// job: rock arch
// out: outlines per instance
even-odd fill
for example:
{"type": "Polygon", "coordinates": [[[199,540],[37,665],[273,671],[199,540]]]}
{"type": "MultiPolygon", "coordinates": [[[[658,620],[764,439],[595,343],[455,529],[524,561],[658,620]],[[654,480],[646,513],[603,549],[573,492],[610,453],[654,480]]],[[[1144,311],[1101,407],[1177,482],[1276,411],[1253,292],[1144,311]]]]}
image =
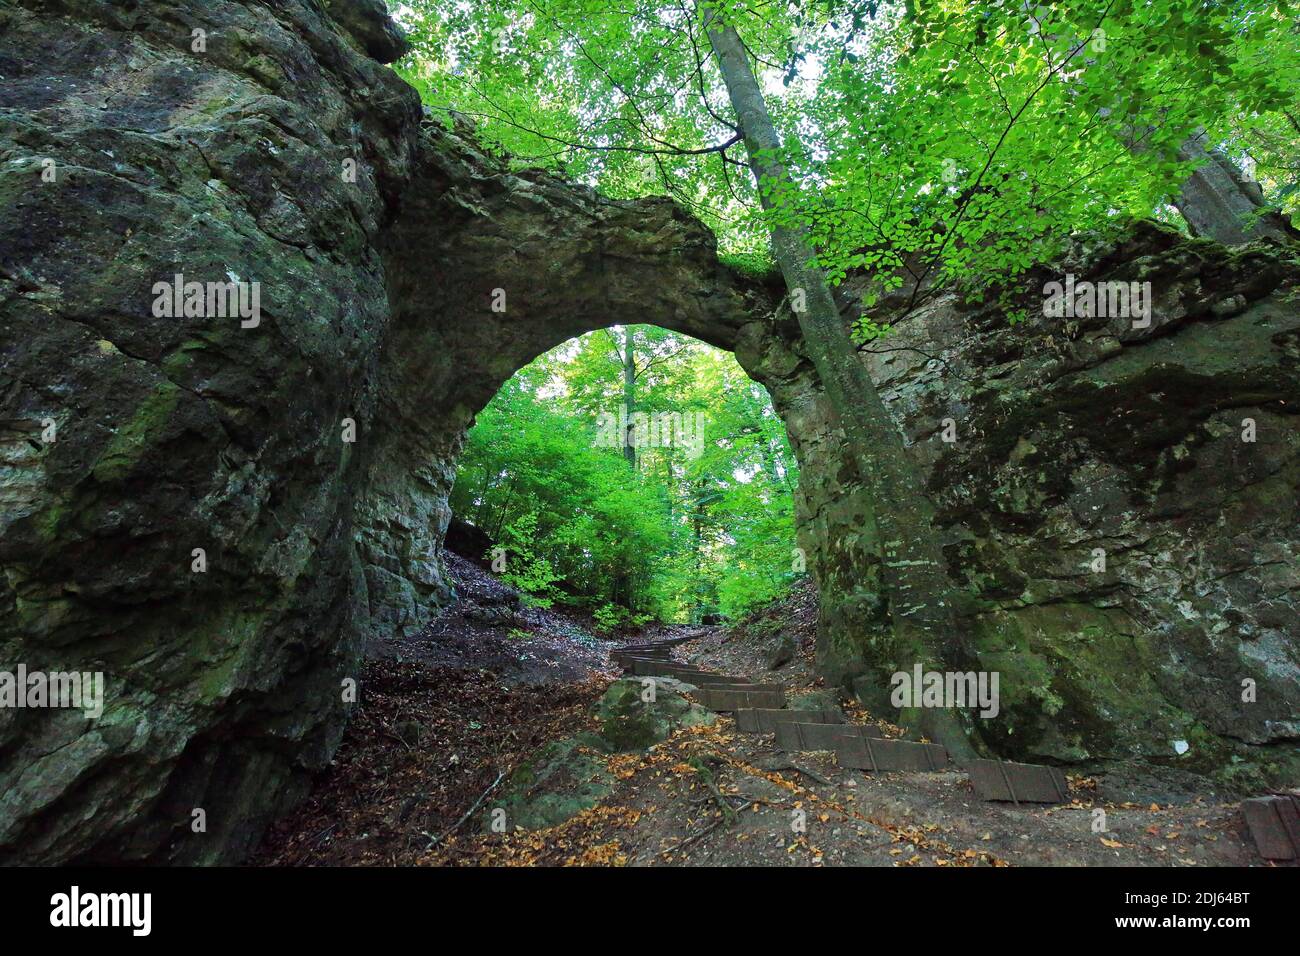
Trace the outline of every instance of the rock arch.
{"type": "MultiPolygon", "coordinates": [[[[614,320],[647,320],[733,350],[746,371],[770,390],[802,465],[796,518],[822,593],[818,661],[827,675],[878,707],[890,664],[874,648],[884,609],[854,466],[842,455],[834,416],[771,289],[719,267],[708,232],[665,200],[614,203],[540,173],[510,170],[459,132],[424,126],[417,94],[381,64],[401,49],[377,2],[169,0],[136,5],[60,0],[19,0],[0,9],[0,153],[0,547],[0,663],[106,673],[105,714],[93,722],[71,710],[0,710],[0,862],[238,860],[336,749],[348,708],[340,693],[371,627],[410,628],[443,591],[437,557],[459,442],[474,413],[515,369],[557,342],[614,320]],[[206,282],[239,276],[263,285],[263,323],[164,319],[150,313],[150,287],[180,271],[206,282]],[[189,49],[190,26],[213,25],[202,57],[189,49]],[[506,289],[506,313],[489,308],[495,288],[506,289]],[[207,571],[192,571],[192,549],[206,551],[207,571]],[[206,810],[207,831],[191,829],[193,809],[206,810]],[[342,440],[343,420],[355,422],[358,441],[342,440]]],[[[926,473],[956,574],[981,609],[972,629],[981,666],[1004,670],[1002,753],[1061,762],[1140,759],[1212,775],[1228,767],[1244,783],[1294,778],[1300,725],[1297,557],[1300,553],[1300,319],[1293,300],[1300,273],[1288,252],[1269,243],[1235,251],[1143,226],[1116,248],[1081,248],[1056,271],[1154,283],[1155,320],[1141,332],[1109,318],[1009,327],[1000,309],[939,297],[907,320],[890,346],[864,358],[926,473]],[[1104,575],[1082,572],[1082,560],[1100,541],[1111,555],[1104,575]],[[1262,439],[1248,448],[1237,437],[1242,417],[1254,419],[1262,439]],[[962,422],[957,444],[935,440],[943,418],[962,422]],[[1257,703],[1242,707],[1240,681],[1257,681],[1257,703]]]]}
{"type": "Polygon", "coordinates": [[[585,332],[630,320],[649,322],[734,352],[745,325],[769,323],[776,307],[776,291],[719,263],[713,234],[669,199],[614,201],[537,171],[516,172],[480,152],[468,129],[425,128],[422,159],[405,193],[401,211],[381,244],[393,317],[381,360],[376,450],[358,538],[367,570],[372,624],[402,632],[419,627],[445,595],[437,556],[449,515],[446,506],[462,437],[474,417],[513,373],[554,346],[585,332]]]}
{"type": "Polygon", "coordinates": [[[294,801],[336,748],[349,710],[340,685],[356,676],[362,642],[373,627],[408,627],[441,596],[438,560],[446,500],[464,427],[501,382],[539,352],[622,311],[653,313],[656,321],[726,348],[764,307],[764,292],[718,266],[708,231],[663,200],[616,204],[541,174],[511,173],[461,134],[424,125],[418,95],[380,62],[401,52],[378,3],[168,1],[141,7],[66,0],[56,6],[25,0],[0,10],[4,63],[0,225],[0,663],[105,674],[104,714],[94,721],[68,709],[0,710],[0,862],[230,861],[249,852],[267,823],[294,801]],[[225,317],[167,318],[151,312],[153,285],[180,272],[189,280],[259,282],[263,314],[254,329],[225,317]],[[506,314],[491,313],[487,293],[502,286],[509,294],[506,314]],[[189,43],[193,26],[211,27],[201,55],[189,43]],[[205,810],[206,831],[192,829],[193,810],[205,810]],[[43,422],[54,422],[58,440],[43,441],[43,422]]]}

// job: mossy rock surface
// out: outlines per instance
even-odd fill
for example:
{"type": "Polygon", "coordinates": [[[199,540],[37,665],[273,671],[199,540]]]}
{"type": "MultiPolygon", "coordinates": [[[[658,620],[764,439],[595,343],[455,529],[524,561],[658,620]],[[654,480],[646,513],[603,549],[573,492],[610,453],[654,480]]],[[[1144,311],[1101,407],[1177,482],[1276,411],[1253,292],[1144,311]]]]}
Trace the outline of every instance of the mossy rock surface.
{"type": "Polygon", "coordinates": [[[623,679],[613,683],[594,708],[594,714],[600,721],[600,736],[611,751],[629,751],[645,749],[668,738],[678,728],[714,723],[716,716],[648,678],[644,682],[640,679],[623,679]]]}
{"type": "Polygon", "coordinates": [[[625,679],[614,682],[591,710],[599,722],[599,730],[552,742],[512,774],[500,797],[483,812],[480,823],[485,831],[491,831],[494,810],[504,810],[506,831],[522,828],[528,830],[555,826],[592,807],[611,792],[615,780],[607,766],[607,756],[612,753],[644,750],[668,738],[676,729],[716,722],[716,716],[685,699],[679,694],[655,684],[653,701],[646,700],[650,686],[639,679],[625,679]]]}
{"type": "Polygon", "coordinates": [[[604,756],[588,742],[576,737],[552,742],[544,747],[536,756],[515,771],[506,784],[503,795],[482,814],[482,826],[486,833],[491,831],[495,811],[503,810],[507,833],[519,827],[528,830],[554,826],[593,806],[611,791],[614,779],[607,768],[604,756]]]}
{"type": "Polygon", "coordinates": [[[842,714],[838,694],[832,690],[823,689],[809,691],[792,695],[788,698],[787,707],[792,710],[817,711],[834,711],[842,714]]]}

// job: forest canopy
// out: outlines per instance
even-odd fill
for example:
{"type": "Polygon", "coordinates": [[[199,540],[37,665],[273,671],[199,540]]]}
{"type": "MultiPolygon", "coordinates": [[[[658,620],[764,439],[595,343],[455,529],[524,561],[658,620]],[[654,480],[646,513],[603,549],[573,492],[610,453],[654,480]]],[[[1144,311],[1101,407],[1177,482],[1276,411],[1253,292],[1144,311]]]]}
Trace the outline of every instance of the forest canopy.
{"type": "Polygon", "coordinates": [[[705,4],[684,0],[407,0],[397,12],[415,44],[402,69],[436,115],[462,114],[520,163],[555,169],[617,197],[669,193],[712,227],[732,260],[765,266],[771,214],[761,215],[725,90],[711,59],[700,10],[722,10],[736,26],[755,65],[796,186],[781,212],[807,226],[832,282],[854,269],[917,269],[942,279],[1005,283],[1056,254],[1071,231],[1120,227],[1126,217],[1159,215],[1179,224],[1167,205],[1194,162],[1179,155],[1179,147],[1198,130],[1257,178],[1267,198],[1291,212],[1300,207],[1300,173],[1295,158],[1300,136],[1300,31],[1291,5],[1275,0],[1100,0],[1048,3],[1013,0],[748,0],[705,4]]]}

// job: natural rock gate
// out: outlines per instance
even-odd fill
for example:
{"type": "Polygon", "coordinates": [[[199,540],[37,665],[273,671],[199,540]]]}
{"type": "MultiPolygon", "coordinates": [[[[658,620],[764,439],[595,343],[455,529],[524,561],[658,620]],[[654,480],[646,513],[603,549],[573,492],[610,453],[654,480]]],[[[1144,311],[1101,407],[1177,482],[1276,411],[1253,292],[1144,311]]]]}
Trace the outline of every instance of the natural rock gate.
{"type": "MultiPolygon", "coordinates": [[[[79,0],[0,3],[0,152],[0,667],[103,670],[108,682],[105,715],[94,721],[72,710],[0,710],[0,861],[238,859],[332,755],[348,712],[340,691],[369,629],[413,630],[446,595],[438,558],[460,441],[473,416],[516,369],[564,339],[633,316],[734,351],[743,367],[770,390],[801,464],[798,528],[821,592],[820,665],[879,709],[893,665],[859,484],[793,323],[779,317],[776,291],[719,266],[709,232],[668,201],[612,202],[543,173],[511,172],[461,132],[423,124],[416,94],[384,66],[401,47],[375,2],[173,0],[134,7],[79,0]],[[261,324],[154,316],[151,287],[179,273],[198,281],[256,280],[263,290],[261,324]],[[206,809],[207,833],[190,831],[192,809],[206,809]],[[193,27],[208,28],[204,53],[192,50],[193,27]],[[506,290],[506,313],[491,311],[494,289],[506,290]],[[357,442],[342,441],[344,420],[355,422],[357,442]]],[[[973,598],[975,664],[1002,672],[1003,720],[984,742],[1007,756],[1066,762],[1141,760],[1257,781],[1294,769],[1300,698],[1296,643],[1300,537],[1300,319],[1293,299],[1300,269],[1280,246],[1223,247],[1144,227],[1118,248],[1080,250],[1052,274],[1151,281],[1157,299],[1150,329],[1105,316],[1008,327],[1002,312],[940,296],[908,319],[868,364],[929,478],[953,573],[973,598]],[[942,441],[945,418],[957,423],[958,442],[942,441]],[[1106,552],[1105,571],[1090,571],[1095,548],[1106,552]],[[1255,703],[1242,702],[1242,681],[1256,683],[1255,703]],[[1241,442],[1246,417],[1260,437],[1241,442]]]]}

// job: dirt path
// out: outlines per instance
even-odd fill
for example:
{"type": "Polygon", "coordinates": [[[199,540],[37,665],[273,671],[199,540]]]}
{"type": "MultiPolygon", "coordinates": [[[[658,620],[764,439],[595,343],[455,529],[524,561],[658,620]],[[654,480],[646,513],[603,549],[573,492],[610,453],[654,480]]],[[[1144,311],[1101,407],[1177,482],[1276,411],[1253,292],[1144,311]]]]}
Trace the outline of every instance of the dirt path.
{"type": "Polygon", "coordinates": [[[594,635],[588,619],[561,611],[527,607],[516,592],[495,575],[457,554],[446,552],[448,575],[455,589],[457,601],[415,637],[374,639],[367,649],[367,658],[421,663],[440,668],[485,669],[509,685],[526,684],[537,685],[579,681],[598,675],[613,677],[619,672],[608,663],[607,643],[594,635]]]}
{"type": "MultiPolygon", "coordinates": [[[[780,753],[769,736],[737,733],[733,719],[724,716],[713,726],[684,731],[647,752],[612,756],[608,764],[620,780],[616,789],[599,807],[551,830],[502,836],[468,835],[428,862],[498,864],[609,863],[632,865],[787,866],[851,865],[858,866],[1141,865],[1170,866],[1248,865],[1260,863],[1234,804],[1210,804],[1194,799],[1177,806],[1104,802],[1095,797],[1095,781],[1073,778],[1071,804],[1052,807],[987,803],[977,798],[963,773],[867,773],[839,768],[830,753],[780,753]],[[1105,812],[1106,832],[1092,832],[1097,809],[1105,812]]],[[[736,659],[713,633],[710,648],[685,656],[701,666],[716,666],[719,658],[736,659]]],[[[867,714],[849,710],[850,722],[867,722],[867,714]]],[[[741,675],[771,679],[771,675],[752,671],[741,675]]]]}
{"type": "Polygon", "coordinates": [[[605,642],[597,639],[577,616],[522,607],[514,591],[471,562],[448,553],[448,569],[459,600],[417,636],[403,640],[376,640],[368,647],[358,710],[328,771],[320,777],[307,801],[273,827],[252,862],[263,865],[399,865],[420,862],[433,839],[455,824],[501,772],[518,765],[547,742],[586,725],[586,710],[619,671],[610,665],[605,642]]]}
{"type": "MultiPolygon", "coordinates": [[[[739,734],[731,717],[678,733],[647,751],[600,756],[616,781],[595,807],[547,830],[482,833],[480,817],[490,810],[497,783],[549,742],[596,727],[589,710],[620,670],[609,663],[611,643],[595,639],[579,619],[554,612],[521,610],[492,576],[457,558],[451,565],[462,600],[413,641],[372,646],[362,706],[334,763],[304,805],[275,828],[255,860],[264,864],[879,866],[1119,865],[1194,866],[1261,864],[1235,804],[1186,799],[1176,804],[1101,800],[1095,780],[1071,778],[1071,804],[1047,807],[983,802],[961,772],[868,773],[840,768],[829,753],[781,753],[770,735],[739,734]],[[1099,810],[1105,813],[1105,832],[1094,832],[1099,810]]],[[[784,683],[790,693],[823,691],[812,669],[812,645],[802,614],[783,622],[799,634],[795,658],[774,674],[766,669],[764,643],[741,628],[729,641],[723,628],[695,629],[700,638],[678,651],[680,658],[717,671],[784,683]]],[[[659,627],[637,637],[641,641],[681,635],[686,629],[659,627]]],[[[849,722],[865,723],[870,716],[845,704],[849,722]]]]}

